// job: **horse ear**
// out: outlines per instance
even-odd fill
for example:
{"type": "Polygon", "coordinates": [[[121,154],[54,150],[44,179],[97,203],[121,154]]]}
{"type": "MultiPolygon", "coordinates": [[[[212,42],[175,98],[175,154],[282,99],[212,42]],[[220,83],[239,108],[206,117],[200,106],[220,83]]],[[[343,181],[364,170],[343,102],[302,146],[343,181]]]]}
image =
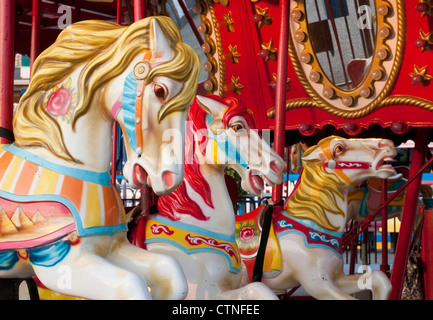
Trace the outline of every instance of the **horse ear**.
{"type": "Polygon", "coordinates": [[[206,97],[198,95],[197,94],[196,99],[201,108],[214,117],[214,118],[218,116],[223,113],[227,107],[227,106],[218,101],[211,98],[206,97]]]}
{"type": "Polygon", "coordinates": [[[153,21],[153,37],[152,50],[155,58],[159,59],[163,61],[168,61],[172,59],[174,55],[167,39],[163,32],[159,23],[155,18],[153,21]]]}
{"type": "Polygon", "coordinates": [[[320,147],[317,146],[313,146],[311,147],[305,151],[302,157],[302,161],[318,160],[325,161],[325,157],[320,147]],[[315,148],[315,149],[310,151],[311,148],[315,148]]]}

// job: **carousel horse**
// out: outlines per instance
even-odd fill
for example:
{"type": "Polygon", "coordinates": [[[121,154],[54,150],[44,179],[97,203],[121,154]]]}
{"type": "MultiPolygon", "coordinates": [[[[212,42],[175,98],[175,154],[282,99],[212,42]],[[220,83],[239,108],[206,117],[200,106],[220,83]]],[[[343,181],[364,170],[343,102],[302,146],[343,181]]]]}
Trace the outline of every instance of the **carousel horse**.
{"type": "Polygon", "coordinates": [[[308,145],[304,142],[299,142],[291,146],[290,151],[290,165],[291,173],[296,174],[297,174],[301,173],[302,169],[302,157],[305,151],[308,149],[308,145]]]}
{"type": "MultiPolygon", "coordinates": [[[[368,179],[356,189],[349,193],[348,198],[348,215],[355,221],[360,221],[376,211],[376,209],[380,207],[382,199],[382,179],[375,177],[373,177],[368,179]]],[[[308,148],[307,143],[299,142],[290,148],[290,167],[293,174],[300,174],[303,168],[302,163],[302,157],[304,153],[308,148]]],[[[407,179],[408,175],[408,168],[403,166],[395,167],[398,174],[387,179],[387,196],[389,197],[401,187],[407,179]]],[[[388,207],[388,219],[396,217],[401,220],[401,217],[405,200],[405,190],[391,202],[388,207]]],[[[426,194],[426,197],[432,197],[428,195],[428,186],[422,186],[421,192],[426,194]]],[[[376,221],[381,219],[381,214],[375,216],[376,221]]],[[[418,205],[422,205],[421,200],[418,205]]]]}
{"type": "Polygon", "coordinates": [[[171,19],[164,17],[153,17],[141,20],[129,26],[123,26],[103,21],[85,21],[74,24],[62,31],[54,44],[44,51],[35,61],[29,88],[21,99],[13,120],[15,143],[1,146],[0,155],[0,278],[23,278],[35,276],[48,289],[67,295],[93,299],[182,299],[186,295],[187,285],[181,267],[174,258],[146,251],[130,244],[127,238],[126,215],[116,190],[109,177],[113,120],[120,124],[125,138],[127,157],[124,173],[131,186],[137,189],[149,183],[157,194],[168,194],[183,181],[184,128],[188,107],[195,95],[200,63],[194,51],[182,42],[179,30],[171,19]]]}
{"type": "Polygon", "coordinates": [[[187,279],[189,289],[187,299],[276,299],[277,297],[272,291],[260,282],[252,283],[242,288],[241,260],[235,239],[235,214],[224,178],[225,169],[230,167],[237,171],[242,179],[242,189],[257,195],[264,189],[264,179],[271,185],[282,182],[284,162],[259,135],[252,117],[248,110],[241,102],[234,98],[222,99],[216,96],[197,96],[195,102],[190,107],[185,150],[185,172],[184,183],[172,193],[158,198],[158,212],[147,216],[144,244],[149,251],[162,253],[175,257],[181,264],[187,279]]]}
{"type": "MultiPolygon", "coordinates": [[[[271,233],[268,240],[268,248],[271,242],[276,249],[266,251],[264,267],[262,281],[277,293],[284,294],[289,289],[301,285],[306,292],[317,299],[353,299],[351,294],[367,289],[372,291],[374,299],[387,299],[391,291],[391,285],[387,276],[381,271],[368,272],[364,274],[344,275],[341,242],[343,232],[350,217],[348,213],[348,195],[362,182],[372,177],[387,178],[397,175],[392,166],[387,163],[396,155],[396,150],[392,141],[381,139],[348,139],[332,136],[322,140],[315,146],[310,147],[304,154],[303,159],[304,170],[294,191],[282,207],[275,207],[272,217],[271,233]]],[[[261,227],[256,223],[262,221],[263,206],[245,215],[237,216],[237,240],[243,254],[243,261],[246,267],[251,264],[257,251],[253,249],[261,227]],[[249,232],[245,232],[246,227],[249,232]]],[[[246,269],[247,281],[252,276],[252,270],[246,269]]]]}

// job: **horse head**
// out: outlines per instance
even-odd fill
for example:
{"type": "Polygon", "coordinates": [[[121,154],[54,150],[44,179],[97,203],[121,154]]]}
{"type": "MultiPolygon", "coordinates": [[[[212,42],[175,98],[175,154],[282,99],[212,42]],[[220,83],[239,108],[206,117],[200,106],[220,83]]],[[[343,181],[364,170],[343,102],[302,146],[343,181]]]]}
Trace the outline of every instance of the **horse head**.
{"type": "Polygon", "coordinates": [[[344,229],[348,218],[344,202],[348,192],[353,191],[358,184],[372,177],[388,178],[397,174],[391,165],[387,163],[397,154],[396,149],[392,141],[384,139],[348,139],[332,136],[321,140],[318,144],[306,150],[303,157],[303,171],[298,185],[291,197],[286,201],[285,210],[295,217],[312,220],[319,226],[326,230],[335,231],[340,231],[344,229]]]}
{"type": "MultiPolygon", "coordinates": [[[[242,188],[246,191],[255,194],[259,194],[264,188],[264,178],[268,184],[272,185],[281,183],[285,164],[283,160],[262,138],[259,134],[252,115],[243,103],[234,98],[222,99],[216,96],[197,96],[195,101],[207,114],[204,119],[205,125],[205,129],[203,133],[206,139],[201,144],[200,148],[203,152],[204,161],[208,164],[213,164],[220,167],[223,171],[227,167],[232,168],[238,172],[242,179],[242,188]]],[[[200,137],[194,141],[203,141],[200,137]]]]}
{"type": "Polygon", "coordinates": [[[341,182],[347,185],[355,185],[372,177],[378,177],[384,179],[395,175],[396,173],[391,164],[387,163],[393,160],[397,153],[393,142],[385,139],[347,139],[335,136],[331,136],[320,141],[317,145],[310,148],[304,153],[303,160],[304,167],[319,162],[322,164],[326,172],[335,174],[341,182]]]}
{"type": "Polygon", "coordinates": [[[38,56],[32,69],[32,79],[28,89],[21,99],[14,117],[15,144],[20,147],[29,148],[33,151],[63,163],[94,171],[106,171],[109,167],[112,123],[115,119],[122,128],[128,158],[123,173],[133,188],[139,188],[150,183],[157,194],[169,193],[183,181],[184,128],[188,108],[195,95],[200,67],[199,58],[192,48],[182,42],[179,30],[174,22],[168,17],[158,16],[140,20],[128,26],[122,26],[108,21],[86,20],[72,24],[61,32],[55,43],[38,56]]]}
{"type": "Polygon", "coordinates": [[[181,184],[183,180],[184,170],[183,165],[185,140],[185,125],[189,105],[192,101],[195,93],[200,65],[198,58],[194,51],[182,42],[179,31],[172,21],[168,19],[161,20],[161,16],[158,20],[154,18],[149,38],[150,42],[150,49],[139,54],[130,64],[127,75],[123,80],[123,91],[118,99],[117,106],[115,101],[110,112],[120,124],[125,137],[127,161],[123,170],[124,175],[133,188],[140,188],[149,184],[157,195],[162,195],[169,193],[181,184]]]}

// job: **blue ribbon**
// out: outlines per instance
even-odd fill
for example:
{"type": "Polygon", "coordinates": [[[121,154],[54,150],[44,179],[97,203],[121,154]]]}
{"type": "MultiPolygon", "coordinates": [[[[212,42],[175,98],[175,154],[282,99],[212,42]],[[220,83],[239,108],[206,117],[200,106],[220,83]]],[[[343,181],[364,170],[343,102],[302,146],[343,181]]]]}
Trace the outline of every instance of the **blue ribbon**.
{"type": "Polygon", "coordinates": [[[124,123],[125,127],[128,137],[129,144],[133,150],[136,150],[137,146],[136,138],[135,119],[136,98],[138,83],[139,80],[135,77],[132,72],[125,78],[122,99],[122,106],[124,123]]]}

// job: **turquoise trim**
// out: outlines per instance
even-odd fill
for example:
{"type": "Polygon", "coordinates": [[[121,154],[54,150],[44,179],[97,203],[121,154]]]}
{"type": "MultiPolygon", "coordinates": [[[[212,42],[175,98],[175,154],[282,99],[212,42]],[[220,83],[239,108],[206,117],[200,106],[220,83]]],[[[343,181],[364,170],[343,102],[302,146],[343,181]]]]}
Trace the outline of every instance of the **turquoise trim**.
{"type": "Polygon", "coordinates": [[[332,231],[327,230],[320,227],[315,223],[313,221],[305,219],[299,219],[292,216],[290,216],[284,211],[282,211],[281,214],[311,229],[313,229],[323,233],[328,234],[335,237],[342,238],[343,234],[342,232],[338,232],[332,231]]]}
{"type": "Polygon", "coordinates": [[[152,219],[163,224],[177,228],[187,231],[199,234],[207,237],[225,241],[228,242],[235,242],[235,235],[228,235],[215,232],[202,228],[192,225],[176,221],[173,221],[167,218],[159,216],[160,215],[152,215],[152,219]]]}
{"type": "Polygon", "coordinates": [[[360,204],[359,213],[360,216],[368,216],[368,198],[367,200],[368,192],[368,188],[364,187],[365,188],[361,188],[361,189],[363,193],[363,197],[360,204]]]}
{"type": "Polygon", "coordinates": [[[327,249],[335,253],[337,256],[342,257],[343,254],[338,252],[334,247],[331,247],[327,245],[318,243],[311,244],[307,242],[307,237],[303,232],[293,229],[287,229],[289,230],[285,230],[279,233],[277,237],[279,238],[289,233],[294,233],[299,235],[302,237],[305,247],[310,248],[320,247],[326,249],[327,249]]]}
{"type": "MultiPolygon", "coordinates": [[[[235,243],[235,235],[228,235],[215,232],[202,228],[192,225],[186,224],[181,222],[173,221],[167,218],[156,215],[152,215],[152,219],[160,223],[180,229],[201,235],[218,240],[222,240],[231,243],[235,243]]],[[[195,248],[189,249],[185,247],[181,244],[173,240],[168,239],[164,238],[153,238],[145,240],[145,244],[153,243],[162,242],[168,243],[174,246],[188,254],[191,254],[203,252],[212,252],[220,255],[226,259],[228,263],[230,271],[236,273],[240,272],[241,268],[235,268],[228,254],[218,249],[209,247],[205,248],[195,248]]]]}
{"type": "Polygon", "coordinates": [[[153,239],[149,239],[145,240],[145,244],[164,242],[170,244],[183,251],[187,254],[190,254],[206,252],[210,252],[218,254],[223,257],[228,262],[229,270],[234,273],[239,273],[241,270],[241,268],[235,268],[232,263],[232,262],[227,253],[225,253],[220,250],[211,247],[203,248],[189,249],[185,247],[176,241],[164,238],[151,238],[153,239]]]}
{"type": "Polygon", "coordinates": [[[16,251],[3,251],[5,252],[0,252],[0,270],[9,270],[19,261],[19,257],[16,251]]]}
{"type": "Polygon", "coordinates": [[[122,106],[124,123],[128,138],[129,144],[134,151],[137,147],[136,137],[135,120],[135,108],[138,83],[138,79],[136,79],[132,72],[125,77],[122,99],[122,106]]]}
{"type": "Polygon", "coordinates": [[[74,218],[77,229],[78,236],[85,236],[101,234],[112,234],[119,231],[126,231],[127,229],[126,223],[110,226],[102,226],[85,228],[83,227],[81,217],[77,209],[71,201],[61,196],[48,194],[44,195],[29,195],[25,196],[13,194],[2,190],[0,190],[0,197],[1,197],[17,202],[25,202],[23,203],[32,202],[51,201],[60,203],[64,205],[69,209],[72,214],[74,218]]]}
{"type": "Polygon", "coordinates": [[[54,163],[42,158],[37,155],[26,150],[18,147],[12,144],[3,146],[3,149],[11,153],[20,158],[24,159],[33,163],[40,166],[61,174],[79,179],[80,180],[86,181],[98,184],[105,186],[112,186],[108,172],[97,172],[76,168],[69,167],[61,165],[54,163]]]}
{"type": "Polygon", "coordinates": [[[29,259],[32,264],[39,266],[48,267],[52,267],[54,266],[64,259],[70,250],[71,246],[67,241],[61,241],[41,247],[35,249],[31,249],[27,250],[29,254],[29,259]]]}

